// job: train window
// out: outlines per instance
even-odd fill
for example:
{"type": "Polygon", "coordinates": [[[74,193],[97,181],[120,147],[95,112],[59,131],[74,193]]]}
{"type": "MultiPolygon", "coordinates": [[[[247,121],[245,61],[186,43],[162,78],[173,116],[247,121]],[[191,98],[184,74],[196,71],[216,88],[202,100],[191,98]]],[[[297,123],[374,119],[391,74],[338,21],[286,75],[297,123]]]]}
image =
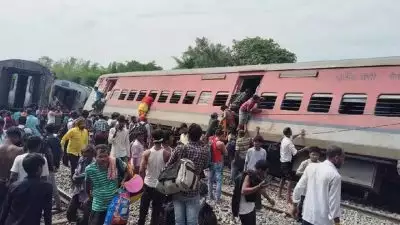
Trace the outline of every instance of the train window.
{"type": "Polygon", "coordinates": [[[261,109],[272,109],[274,108],[275,102],[277,98],[277,93],[268,93],[266,92],[261,94],[261,100],[258,106],[261,109]]]}
{"type": "Polygon", "coordinates": [[[342,114],[347,114],[358,115],[363,114],[367,99],[367,95],[365,94],[344,94],[339,108],[339,113],[342,114]]]}
{"type": "Polygon", "coordinates": [[[138,95],[136,101],[141,101],[146,95],[147,91],[145,90],[141,90],[138,95]]]}
{"type": "Polygon", "coordinates": [[[185,104],[193,104],[194,98],[195,100],[196,92],[197,91],[188,91],[185,96],[182,103],[185,104]]]}
{"type": "Polygon", "coordinates": [[[332,94],[315,93],[311,95],[310,101],[308,107],[308,112],[313,112],[328,113],[331,105],[332,99],[332,94]]]}
{"type": "Polygon", "coordinates": [[[118,100],[125,100],[125,99],[128,94],[128,90],[124,89],[125,90],[122,90],[118,98],[118,100]]]}
{"type": "Polygon", "coordinates": [[[281,105],[281,109],[284,110],[294,111],[298,111],[300,108],[303,96],[303,93],[286,93],[281,105]]]}
{"type": "Polygon", "coordinates": [[[205,91],[201,92],[201,93],[198,100],[197,104],[202,105],[207,105],[209,102],[211,98],[211,92],[209,91],[205,91]]]}
{"type": "Polygon", "coordinates": [[[128,95],[127,99],[125,100],[132,101],[133,101],[136,96],[137,92],[136,90],[131,90],[128,95]]]}
{"type": "Polygon", "coordinates": [[[159,97],[158,102],[160,103],[164,103],[166,102],[169,95],[169,91],[162,91],[159,97]]]}
{"type": "Polygon", "coordinates": [[[174,91],[171,97],[170,102],[170,103],[175,104],[177,104],[179,102],[182,95],[182,92],[180,91],[174,91]]]}
{"type": "Polygon", "coordinates": [[[117,99],[119,96],[120,92],[121,91],[117,89],[115,90],[114,90],[110,99],[117,99]]]}
{"type": "Polygon", "coordinates": [[[153,90],[151,91],[150,92],[149,97],[150,95],[153,99],[154,100],[155,100],[158,94],[158,91],[153,90]]]}
{"type": "Polygon", "coordinates": [[[394,94],[389,95],[383,94],[378,97],[377,102],[375,109],[375,115],[379,116],[396,117],[400,117],[400,95],[392,95],[394,94]]]}
{"type": "Polygon", "coordinates": [[[217,93],[214,100],[213,105],[214,106],[220,106],[225,105],[229,96],[229,92],[217,92],[217,93]]]}

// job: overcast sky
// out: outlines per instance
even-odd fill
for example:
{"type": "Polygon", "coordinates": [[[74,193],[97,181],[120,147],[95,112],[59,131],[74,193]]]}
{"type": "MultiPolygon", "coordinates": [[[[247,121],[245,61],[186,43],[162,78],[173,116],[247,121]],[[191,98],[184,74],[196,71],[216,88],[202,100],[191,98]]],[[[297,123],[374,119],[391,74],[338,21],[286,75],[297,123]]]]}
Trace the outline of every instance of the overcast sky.
{"type": "Polygon", "coordinates": [[[258,36],[275,39],[280,45],[297,54],[299,61],[388,56],[400,55],[400,34],[399,23],[400,1],[395,0],[186,0],[19,0],[0,0],[0,59],[18,58],[34,60],[42,56],[49,56],[55,60],[72,56],[92,60],[106,65],[111,61],[122,61],[134,59],[144,62],[154,60],[165,68],[170,68],[176,66],[172,56],[179,56],[198,37],[205,36],[212,41],[230,45],[233,39],[258,36]]]}

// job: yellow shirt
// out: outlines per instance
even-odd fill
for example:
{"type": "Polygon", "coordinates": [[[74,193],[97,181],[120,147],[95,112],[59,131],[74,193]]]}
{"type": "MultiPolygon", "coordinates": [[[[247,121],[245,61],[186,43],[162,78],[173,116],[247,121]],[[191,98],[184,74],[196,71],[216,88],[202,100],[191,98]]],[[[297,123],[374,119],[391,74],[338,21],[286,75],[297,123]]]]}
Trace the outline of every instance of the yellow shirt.
{"type": "Polygon", "coordinates": [[[61,141],[61,145],[63,149],[67,140],[68,140],[67,152],[76,156],[80,156],[81,154],[81,150],[83,150],[88,144],[88,133],[87,129],[81,130],[77,127],[73,127],[75,128],[70,129],[64,136],[61,141]]]}

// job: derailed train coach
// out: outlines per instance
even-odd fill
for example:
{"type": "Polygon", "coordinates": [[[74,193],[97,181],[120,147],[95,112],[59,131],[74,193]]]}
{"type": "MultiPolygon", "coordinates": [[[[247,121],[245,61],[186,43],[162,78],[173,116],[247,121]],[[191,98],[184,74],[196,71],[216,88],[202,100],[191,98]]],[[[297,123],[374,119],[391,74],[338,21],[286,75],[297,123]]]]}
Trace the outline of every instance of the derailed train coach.
{"type": "MultiPolygon", "coordinates": [[[[275,145],[282,139],[282,130],[286,127],[291,127],[295,133],[302,129],[306,129],[306,137],[297,139],[295,144],[301,146],[315,145],[325,149],[333,143],[346,150],[346,162],[341,169],[344,183],[353,185],[360,188],[360,193],[386,193],[389,198],[399,198],[398,190],[392,187],[400,187],[400,179],[396,168],[400,155],[400,146],[396,143],[400,136],[400,57],[382,58],[358,59],[261,65],[215,68],[106,74],[99,77],[96,85],[107,96],[103,114],[110,115],[113,111],[128,115],[136,115],[137,108],[144,96],[149,95],[155,99],[148,116],[150,122],[167,126],[179,126],[181,122],[190,123],[195,122],[206,128],[211,113],[220,111],[220,107],[229,103],[236,93],[248,89],[262,97],[259,107],[262,111],[249,122],[249,130],[253,135],[257,126],[261,127],[261,134],[271,147],[275,145]]],[[[279,169],[279,148],[272,148],[268,152],[268,159],[271,163],[271,169],[275,168],[279,169]]],[[[295,157],[294,168],[304,159],[305,155],[295,157]]],[[[92,102],[88,101],[85,107],[89,110],[92,102]]]]}
{"type": "Polygon", "coordinates": [[[0,107],[3,109],[17,110],[34,105],[39,107],[48,105],[48,100],[47,96],[49,95],[50,89],[54,81],[54,76],[49,69],[35,62],[17,59],[6,60],[0,61],[0,107]]]}

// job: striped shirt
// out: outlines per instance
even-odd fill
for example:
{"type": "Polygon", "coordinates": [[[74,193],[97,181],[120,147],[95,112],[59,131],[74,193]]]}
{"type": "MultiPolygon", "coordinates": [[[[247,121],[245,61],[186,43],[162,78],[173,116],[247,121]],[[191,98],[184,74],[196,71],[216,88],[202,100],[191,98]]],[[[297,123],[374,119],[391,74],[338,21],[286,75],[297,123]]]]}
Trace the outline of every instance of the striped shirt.
{"type": "Polygon", "coordinates": [[[239,156],[243,159],[245,159],[247,152],[248,149],[250,148],[251,144],[252,141],[250,137],[238,137],[236,141],[235,151],[239,153],[239,156]]]}
{"type": "Polygon", "coordinates": [[[108,180],[108,169],[103,169],[98,166],[96,162],[92,162],[89,166],[86,167],[85,172],[86,176],[85,180],[90,180],[92,187],[92,194],[93,198],[92,205],[92,211],[102,212],[106,211],[111,201],[115,195],[118,188],[118,179],[112,180],[108,180]]]}

